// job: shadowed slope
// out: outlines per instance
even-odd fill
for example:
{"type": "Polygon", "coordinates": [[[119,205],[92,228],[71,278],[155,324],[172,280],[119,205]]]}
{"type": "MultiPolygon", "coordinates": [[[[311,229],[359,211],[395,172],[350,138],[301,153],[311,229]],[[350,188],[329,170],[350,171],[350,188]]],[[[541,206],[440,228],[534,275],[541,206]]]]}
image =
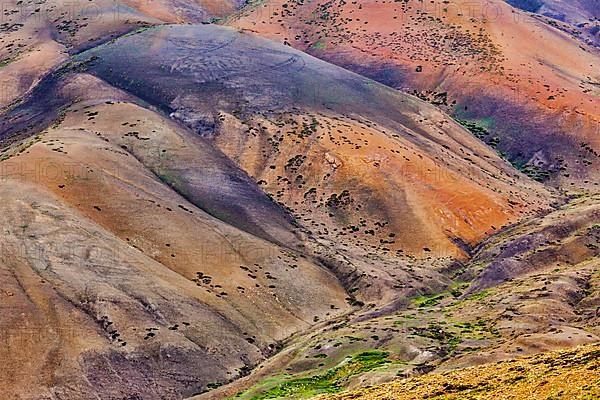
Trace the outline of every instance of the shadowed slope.
{"type": "MultiPolygon", "coordinates": [[[[293,247],[297,245],[297,239],[291,232],[294,228],[291,219],[284,210],[272,202],[248,176],[237,168],[231,161],[205,140],[189,133],[185,140],[174,136],[161,136],[159,128],[151,132],[156,138],[157,142],[145,147],[143,152],[136,155],[152,169],[166,184],[185,196],[196,205],[215,216],[262,237],[293,247]],[[194,146],[190,147],[179,144],[186,141],[194,141],[194,146]],[[238,195],[246,199],[243,203],[236,201],[238,195]]],[[[73,103],[80,102],[83,98],[93,99],[94,91],[98,91],[97,95],[102,94],[109,103],[105,107],[118,100],[137,101],[134,97],[113,88],[94,78],[74,75],[72,71],[84,69],[84,64],[70,63],[47,78],[35,88],[30,98],[0,117],[0,137],[6,142],[29,136],[46,127],[54,121],[64,118],[66,109],[73,103]]],[[[127,123],[120,126],[121,130],[127,130],[127,123]]],[[[96,124],[95,118],[90,117],[90,124],[96,124]]]]}
{"type": "Polygon", "coordinates": [[[569,1],[553,0],[505,0],[510,4],[517,8],[534,13],[536,13],[548,18],[546,21],[550,24],[562,30],[595,46],[600,46],[600,9],[596,0],[573,0],[569,1]]]}

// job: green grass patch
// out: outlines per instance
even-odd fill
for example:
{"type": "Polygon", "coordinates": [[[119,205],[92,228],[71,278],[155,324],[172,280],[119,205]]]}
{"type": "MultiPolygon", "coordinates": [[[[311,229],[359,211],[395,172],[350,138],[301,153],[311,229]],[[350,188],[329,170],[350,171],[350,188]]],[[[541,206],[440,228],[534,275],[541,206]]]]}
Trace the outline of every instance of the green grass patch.
{"type": "MultiPolygon", "coordinates": [[[[455,120],[479,139],[483,141],[491,147],[495,149],[499,146],[501,139],[497,136],[492,136],[491,132],[494,128],[495,124],[493,119],[489,117],[485,118],[473,119],[466,117],[464,113],[456,111],[455,120]]],[[[498,155],[510,163],[518,170],[532,179],[540,182],[544,182],[550,177],[550,173],[547,171],[534,165],[526,164],[522,161],[512,159],[504,152],[497,150],[498,155]]]]}
{"type": "Polygon", "coordinates": [[[309,398],[319,394],[328,393],[337,393],[343,389],[343,383],[350,377],[364,373],[390,363],[388,352],[378,351],[374,350],[372,351],[366,351],[347,358],[343,362],[337,366],[328,370],[322,374],[305,377],[284,377],[284,381],[279,383],[259,394],[248,396],[249,392],[238,394],[236,398],[256,400],[280,398],[294,398],[298,399],[309,398]]]}
{"type": "Polygon", "coordinates": [[[483,319],[479,319],[473,322],[459,322],[452,325],[460,330],[460,334],[470,339],[487,339],[491,336],[495,337],[499,336],[499,332],[490,322],[483,319]]]}
{"type": "Polygon", "coordinates": [[[475,136],[479,139],[485,141],[490,133],[487,124],[482,124],[477,121],[472,121],[460,119],[455,120],[468,130],[475,136]]]}
{"type": "Polygon", "coordinates": [[[492,291],[488,289],[486,289],[479,292],[473,294],[467,297],[466,300],[481,300],[486,298],[492,295],[492,291]]]}
{"type": "Polygon", "coordinates": [[[521,172],[529,177],[534,180],[539,182],[543,182],[550,177],[550,173],[547,171],[542,169],[537,166],[529,164],[526,165],[521,162],[516,162],[517,161],[510,163],[521,172]]]}
{"type": "Polygon", "coordinates": [[[319,41],[313,44],[312,43],[311,49],[318,50],[322,50],[326,48],[327,46],[325,42],[319,41]]]}
{"type": "Polygon", "coordinates": [[[441,323],[431,323],[425,327],[414,327],[409,329],[413,335],[419,336],[437,341],[440,345],[439,353],[445,357],[452,355],[456,350],[457,346],[461,343],[462,339],[456,334],[450,330],[441,323]]]}
{"type": "Polygon", "coordinates": [[[490,289],[485,289],[479,292],[474,293],[465,298],[457,300],[452,303],[447,307],[454,312],[459,309],[465,306],[470,302],[475,301],[482,301],[495,294],[494,290],[490,289]]]}
{"type": "Polygon", "coordinates": [[[425,308],[432,307],[437,305],[446,297],[446,293],[439,293],[439,294],[419,296],[413,299],[413,303],[416,307],[421,308],[425,308]]]}

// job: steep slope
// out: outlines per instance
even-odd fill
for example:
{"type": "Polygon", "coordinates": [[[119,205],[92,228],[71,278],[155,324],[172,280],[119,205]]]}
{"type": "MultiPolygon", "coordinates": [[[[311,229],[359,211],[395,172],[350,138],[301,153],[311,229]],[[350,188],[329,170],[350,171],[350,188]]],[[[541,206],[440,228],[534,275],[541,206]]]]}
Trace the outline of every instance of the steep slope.
{"type": "Polygon", "coordinates": [[[118,36],[137,27],[161,22],[110,0],[95,1],[92,5],[80,3],[55,2],[24,0],[9,0],[3,4],[3,18],[0,27],[1,36],[0,41],[0,83],[2,87],[2,93],[0,97],[0,107],[5,108],[20,100],[22,96],[36,86],[45,75],[66,60],[72,52],[118,36]]]}
{"type": "MultiPolygon", "coordinates": [[[[0,237],[3,311],[0,326],[11,346],[3,347],[0,387],[7,396],[37,398],[109,398],[180,399],[210,390],[205,399],[250,388],[244,397],[273,393],[321,372],[335,391],[396,376],[480,363],[484,357],[502,358],[599,340],[593,312],[597,306],[598,198],[585,197],[551,213],[562,197],[518,171],[477,138],[433,105],[285,46],[230,28],[208,25],[149,25],[192,18],[202,6],[217,16],[210,2],[187,3],[161,2],[139,21],[118,26],[129,33],[109,41],[103,25],[98,28],[100,45],[88,49],[76,30],[69,59],[62,51],[28,85],[26,96],[0,113],[0,217],[6,233],[0,237]],[[221,390],[213,389],[247,375],[221,390]],[[333,382],[329,370],[344,382],[333,382]]],[[[132,2],[140,11],[148,4],[132,2]]]]}
{"type": "Polygon", "coordinates": [[[77,94],[78,102],[63,110],[62,118],[31,139],[5,149],[0,163],[3,236],[0,240],[3,310],[0,320],[3,336],[11,345],[3,347],[2,390],[5,396],[36,398],[183,398],[239,376],[277,349],[278,341],[346,308],[346,293],[331,273],[296,252],[237,229],[206,213],[180,194],[174,181],[180,176],[190,184],[181,190],[192,200],[218,182],[223,210],[230,203],[244,224],[260,218],[256,228],[276,226],[270,233],[294,242],[285,213],[267,199],[253,183],[208,144],[154,112],[127,101],[130,97],[87,75],[67,77],[68,93],[77,94]]]}
{"type": "Polygon", "coordinates": [[[255,32],[357,72],[389,85],[418,95],[445,109],[482,139],[506,156],[513,164],[538,180],[549,180],[568,189],[581,187],[597,191],[600,167],[598,132],[600,117],[598,94],[600,56],[597,52],[533,17],[512,8],[503,1],[495,0],[482,4],[465,1],[375,1],[353,2],[320,0],[311,2],[274,0],[249,4],[238,16],[229,19],[228,24],[255,32]]]}
{"type": "MultiPolygon", "coordinates": [[[[377,155],[370,149],[361,154],[362,147],[375,147],[386,154],[386,159],[402,161],[412,155],[421,159],[426,150],[431,153],[428,161],[412,161],[416,170],[423,168],[423,177],[441,175],[439,187],[455,180],[475,196],[504,198],[496,205],[491,204],[482,212],[494,213],[493,208],[506,208],[513,187],[515,196],[525,196],[515,189],[521,187],[542,189],[514,172],[511,168],[441,113],[412,97],[399,94],[373,82],[272,43],[228,29],[213,27],[182,27],[170,26],[156,28],[83,53],[76,58],[89,63],[89,71],[112,84],[124,89],[170,113],[171,117],[182,122],[202,135],[209,136],[222,148],[230,147],[230,156],[235,159],[241,158],[239,147],[246,148],[246,141],[252,140],[252,123],[261,122],[263,130],[273,130],[273,124],[279,128],[280,133],[299,127],[295,132],[285,132],[297,141],[302,141],[302,135],[314,135],[322,127],[324,132],[314,139],[322,143],[321,155],[329,150],[333,159],[328,160],[335,169],[335,156],[350,153],[365,161],[377,155]],[[314,87],[324,86],[334,81],[341,98],[332,102],[314,93],[314,87]],[[286,117],[292,118],[295,110],[307,116],[304,120],[286,121],[286,117]],[[129,49],[149,48],[150,52],[128,52],[129,49]],[[126,63],[129,69],[126,73],[118,73],[126,63]],[[267,122],[269,114],[282,117],[267,122]],[[131,55],[127,59],[117,56],[124,52],[131,55]],[[364,144],[373,135],[374,145],[364,144]],[[309,75],[312,79],[312,85],[304,85],[309,75]],[[334,118],[350,125],[353,129],[336,122],[334,118]],[[237,150],[233,144],[235,139],[239,141],[237,150]],[[259,53],[264,60],[255,60],[259,53]],[[397,149],[384,147],[395,144],[397,149]],[[494,180],[490,185],[485,179],[494,180]]],[[[293,152],[292,144],[281,138],[273,150],[259,149],[266,153],[293,152]]],[[[268,158],[248,164],[245,169],[257,168],[266,173],[268,158]]],[[[486,234],[490,227],[473,221],[467,229],[486,234]]],[[[375,174],[367,164],[363,177],[375,174]]],[[[276,164],[281,167],[286,154],[275,155],[280,158],[276,164]]],[[[475,213],[465,204],[460,206],[469,214],[475,213]]],[[[522,204],[514,207],[516,215],[523,208],[522,204]]],[[[299,162],[286,168],[302,168],[299,162]]],[[[275,141],[274,137],[257,140],[275,141]]],[[[514,197],[515,203],[526,198],[514,197]]],[[[251,153],[255,160],[259,155],[251,153]]]]}
{"type": "Polygon", "coordinates": [[[27,352],[6,351],[2,386],[9,395],[28,396],[180,398],[191,396],[241,376],[280,348],[280,341],[319,322],[331,320],[369,301],[369,309],[394,303],[412,293],[445,287],[450,280],[443,268],[456,256],[463,257],[472,245],[506,224],[547,209],[553,196],[540,185],[518,173],[456,123],[430,105],[286,47],[227,28],[211,26],[163,26],[139,31],[81,53],[41,81],[24,101],[12,107],[0,117],[3,225],[7,228],[2,240],[2,270],[7,279],[2,292],[9,306],[0,321],[17,345],[34,343],[27,352]],[[313,89],[334,81],[345,102],[328,102],[313,89]],[[278,197],[284,174],[297,186],[278,197]],[[24,359],[41,361],[17,370],[24,359]],[[276,203],[261,191],[257,183],[281,203],[276,203]],[[447,228],[438,227],[439,217],[446,221],[447,228]]]}
{"type": "MultiPolygon", "coordinates": [[[[212,141],[292,213],[307,235],[315,239],[316,255],[327,250],[348,248],[345,259],[332,266],[349,286],[357,280],[356,290],[372,288],[369,297],[382,299],[388,288],[416,280],[408,273],[414,258],[463,256],[469,246],[503,226],[524,216],[545,210],[551,198],[543,188],[516,172],[493,152],[442,113],[421,101],[283,46],[227,28],[212,26],[162,26],[128,36],[78,55],[79,67],[159,108],[176,120],[212,141]],[[333,102],[315,93],[314,88],[324,87],[334,81],[340,97],[333,102]],[[366,246],[373,249],[373,259],[381,258],[381,267],[363,259],[366,246]],[[335,245],[342,238],[342,246],[335,245]]],[[[434,275],[427,279],[441,280],[434,275]]]]}
{"type": "Polygon", "coordinates": [[[42,77],[66,60],[69,55],[112,39],[141,27],[165,23],[203,23],[227,16],[240,7],[244,2],[240,0],[226,0],[217,2],[210,0],[187,1],[169,0],[152,1],[128,0],[117,2],[110,0],[96,0],[92,3],[82,2],[57,2],[26,0],[10,0],[3,3],[3,16],[0,26],[0,107],[4,108],[16,102],[36,85],[42,77]]]}

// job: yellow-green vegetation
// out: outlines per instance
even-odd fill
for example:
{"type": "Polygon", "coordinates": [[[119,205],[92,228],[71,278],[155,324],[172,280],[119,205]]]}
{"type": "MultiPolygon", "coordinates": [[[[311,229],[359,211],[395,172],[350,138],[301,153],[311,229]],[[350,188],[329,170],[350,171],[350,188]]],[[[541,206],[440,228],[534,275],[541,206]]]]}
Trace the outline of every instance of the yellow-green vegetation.
{"type": "Polygon", "coordinates": [[[472,294],[462,299],[455,301],[447,307],[452,310],[459,309],[464,306],[469,302],[474,301],[479,301],[484,300],[494,294],[494,290],[490,289],[484,289],[484,290],[472,294]]]}
{"type": "MultiPolygon", "coordinates": [[[[456,281],[451,284],[448,288],[448,290],[438,293],[428,295],[424,295],[418,296],[412,299],[413,305],[418,308],[423,308],[434,307],[447,298],[452,299],[459,298],[463,292],[468,286],[467,282],[456,281]]],[[[477,295],[472,295],[470,298],[477,295]]],[[[484,297],[488,295],[486,294],[484,297]]]]}
{"type": "Polygon", "coordinates": [[[443,300],[447,293],[439,293],[441,294],[427,295],[423,296],[419,296],[413,299],[413,302],[416,307],[421,308],[432,307],[439,304],[443,300]]]}
{"type": "Polygon", "coordinates": [[[4,67],[14,62],[20,57],[21,53],[22,52],[18,52],[15,54],[11,55],[11,56],[4,59],[0,60],[0,68],[4,67]]]}
{"type": "Polygon", "coordinates": [[[235,398],[240,399],[258,400],[280,398],[291,398],[298,399],[309,398],[316,395],[324,393],[335,393],[340,392],[343,388],[343,383],[349,378],[375,369],[391,362],[388,358],[390,353],[381,351],[367,351],[348,357],[337,366],[328,370],[324,373],[310,376],[295,376],[285,375],[281,377],[272,378],[263,382],[256,388],[251,389],[243,393],[238,394],[235,398]]]}
{"type": "Polygon", "coordinates": [[[322,41],[319,41],[315,43],[311,46],[311,49],[320,50],[324,49],[328,46],[327,45],[326,43],[322,41]]]}
{"type": "Polygon", "coordinates": [[[445,326],[446,324],[431,323],[424,327],[414,327],[410,328],[411,333],[416,336],[419,336],[437,341],[440,343],[441,347],[440,351],[445,357],[453,354],[457,346],[461,341],[460,337],[445,326]]]}
{"type": "Polygon", "coordinates": [[[471,399],[483,400],[488,399],[542,400],[565,399],[591,400],[600,398],[600,344],[593,344],[569,350],[544,353],[531,357],[501,362],[441,373],[429,374],[413,378],[401,380],[355,391],[318,396],[317,400],[374,399],[393,399],[397,400],[420,399],[456,400],[471,399]]]}
{"type": "Polygon", "coordinates": [[[0,68],[5,66],[9,64],[13,61],[15,60],[11,58],[6,59],[0,60],[0,68]]]}
{"type": "Polygon", "coordinates": [[[478,292],[473,294],[467,297],[466,300],[480,300],[489,297],[492,293],[492,291],[488,289],[478,292]]]}
{"type": "Polygon", "coordinates": [[[10,147],[0,151],[0,161],[5,161],[24,152],[36,143],[40,141],[42,136],[39,135],[31,139],[24,141],[16,146],[10,147]]]}
{"type": "Polygon", "coordinates": [[[473,322],[463,322],[455,323],[454,327],[459,329],[461,334],[468,338],[475,339],[483,339],[487,338],[491,335],[495,337],[499,336],[499,332],[490,322],[483,319],[479,319],[473,322]]]}

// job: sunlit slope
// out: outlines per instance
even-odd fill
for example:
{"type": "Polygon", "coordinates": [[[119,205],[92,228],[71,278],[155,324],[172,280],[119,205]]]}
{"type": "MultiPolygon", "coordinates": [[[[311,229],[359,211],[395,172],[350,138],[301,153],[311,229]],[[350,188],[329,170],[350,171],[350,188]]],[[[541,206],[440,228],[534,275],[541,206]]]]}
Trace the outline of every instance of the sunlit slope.
{"type": "MultiPolygon", "coordinates": [[[[577,198],[545,216],[520,223],[486,240],[467,263],[455,263],[446,273],[453,278],[445,288],[429,291],[422,290],[408,297],[401,308],[351,314],[335,319],[335,323],[313,329],[310,334],[295,337],[287,343],[285,351],[277,354],[250,375],[231,384],[195,398],[205,400],[237,395],[240,400],[275,398],[299,399],[322,393],[334,393],[376,385],[396,379],[469,367],[583,345],[597,343],[600,333],[597,310],[600,303],[600,197],[596,195],[577,198]]],[[[473,387],[466,387],[456,395],[460,398],[486,394],[473,387]]],[[[418,385],[403,393],[419,399],[422,394],[418,385]]],[[[496,384],[494,390],[510,390],[509,379],[496,384]]],[[[586,372],[578,367],[574,371],[586,372]]]]}
{"type": "MultiPolygon", "coordinates": [[[[562,169],[563,183],[594,186],[594,144],[577,141],[592,134],[585,122],[594,109],[595,77],[583,82],[583,95],[569,90],[516,103],[503,92],[526,75],[506,77],[499,51],[486,41],[473,41],[453,30],[448,34],[470,44],[450,47],[445,56],[471,60],[467,68],[437,57],[433,68],[414,55],[406,72],[424,79],[418,85],[440,84],[478,94],[465,101],[418,87],[417,94],[434,105],[280,44],[245,32],[218,26],[146,26],[181,21],[215,3],[160,3],[155,7],[133,1],[130,6],[147,7],[153,18],[134,11],[136,18],[56,32],[56,25],[22,26],[29,41],[47,33],[38,53],[30,43],[0,68],[15,81],[34,71],[0,116],[0,218],[5,232],[0,238],[1,305],[0,325],[11,345],[3,347],[0,387],[11,398],[185,398],[248,375],[253,367],[273,357],[238,387],[247,389],[263,377],[290,372],[286,380],[326,371],[349,359],[359,368],[373,349],[378,363],[364,376],[353,371],[337,389],[385,380],[398,373],[412,374],[597,341],[598,200],[585,196],[541,218],[560,198],[527,175],[543,181],[553,150],[566,152],[564,162],[578,161],[576,171],[562,169]],[[530,164],[521,163],[513,151],[530,152],[532,142],[537,150],[530,164]],[[495,97],[478,98],[498,75],[495,97]],[[568,114],[574,97],[588,105],[568,114]],[[464,127],[435,106],[453,113],[464,127]],[[560,110],[550,108],[553,101],[562,103],[560,110]]],[[[574,82],[590,68],[574,62],[566,66],[571,44],[556,51],[549,43],[536,75],[552,69],[557,82],[574,82]]],[[[362,72],[397,79],[398,63],[370,73],[379,60],[354,50],[342,54],[369,65],[362,72]]],[[[329,43],[304,43],[319,57],[330,50],[329,43]]],[[[527,66],[531,43],[513,47],[527,66]]],[[[539,31],[570,43],[563,35],[540,24],[539,31]]],[[[344,12],[363,13],[368,3],[348,5],[344,12]]],[[[355,45],[370,25],[361,19],[355,45]]],[[[236,382],[217,393],[236,393],[236,382]]],[[[333,16],[329,9],[317,19],[329,22],[333,16]]],[[[420,14],[418,21],[444,25],[420,14]]],[[[286,18],[301,10],[287,5],[286,18]]],[[[520,74],[528,69],[515,61],[520,74]]]]}
{"type": "Polygon", "coordinates": [[[471,129],[473,133],[505,155],[514,165],[538,180],[548,180],[568,188],[587,187],[597,191],[600,144],[598,134],[600,116],[598,94],[600,58],[595,50],[570,37],[566,34],[498,0],[479,4],[466,1],[399,2],[389,1],[372,1],[354,2],[320,1],[305,2],[272,0],[249,5],[236,17],[229,19],[228,24],[257,33],[370,77],[386,84],[418,95],[445,109],[471,129]]]}
{"type": "Polygon", "coordinates": [[[45,2],[11,0],[3,4],[3,19],[0,28],[0,83],[2,87],[0,98],[0,107],[4,108],[20,101],[22,97],[36,86],[44,76],[66,60],[70,54],[79,50],[116,37],[138,27],[162,22],[125,5],[107,0],[94,1],[93,4],[60,2],[45,2]]]}
{"type": "Polygon", "coordinates": [[[429,398],[460,399],[496,399],[500,398],[531,399],[565,398],[572,399],[591,399],[600,396],[598,367],[600,355],[599,345],[588,345],[571,350],[541,354],[534,357],[501,362],[478,367],[398,381],[366,389],[363,389],[337,395],[326,395],[315,398],[320,400],[349,399],[397,399],[401,400],[429,398]]]}
{"type": "Polygon", "coordinates": [[[406,250],[413,254],[437,250],[442,255],[456,254],[457,242],[472,243],[522,215],[543,209],[548,198],[541,187],[521,175],[452,120],[426,103],[288,48],[254,36],[215,26],[189,27],[165,26],[147,30],[81,54],[78,58],[89,72],[169,113],[172,118],[210,139],[245,170],[275,198],[294,212],[300,221],[311,212],[332,232],[329,239],[344,231],[369,245],[389,244],[389,251],[406,250]],[[336,89],[331,98],[319,91],[333,83],[336,89]]]}

